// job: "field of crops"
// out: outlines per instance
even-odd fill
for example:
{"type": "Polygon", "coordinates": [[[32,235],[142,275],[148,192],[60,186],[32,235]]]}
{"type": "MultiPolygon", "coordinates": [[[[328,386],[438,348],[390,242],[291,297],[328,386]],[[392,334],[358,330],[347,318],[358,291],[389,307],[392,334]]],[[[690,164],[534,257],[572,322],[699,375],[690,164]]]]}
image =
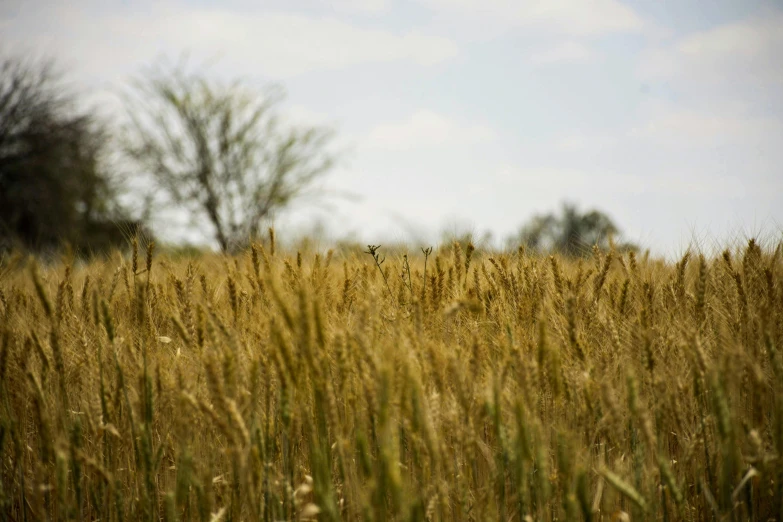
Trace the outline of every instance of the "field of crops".
{"type": "Polygon", "coordinates": [[[671,264],[630,253],[596,251],[580,260],[515,252],[486,252],[456,243],[433,250],[387,251],[280,252],[271,238],[232,258],[213,254],[177,259],[135,242],[128,252],[85,263],[67,258],[46,263],[11,255],[0,262],[0,520],[28,520],[265,520],[480,521],[547,520],[783,520],[783,245],[748,244],[711,259],[694,252],[671,264]]]}

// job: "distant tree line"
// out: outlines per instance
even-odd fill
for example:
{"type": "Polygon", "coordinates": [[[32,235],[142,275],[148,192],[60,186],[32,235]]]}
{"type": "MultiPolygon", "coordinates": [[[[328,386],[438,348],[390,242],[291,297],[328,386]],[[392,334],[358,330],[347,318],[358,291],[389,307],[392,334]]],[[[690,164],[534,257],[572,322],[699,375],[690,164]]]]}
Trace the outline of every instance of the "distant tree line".
{"type": "MultiPolygon", "coordinates": [[[[183,210],[197,224],[210,226],[215,243],[224,253],[239,249],[261,233],[263,221],[304,193],[332,166],[334,158],[330,151],[332,131],[317,127],[283,125],[275,108],[282,99],[279,90],[254,91],[237,82],[225,86],[180,65],[149,69],[127,90],[127,123],[114,130],[92,111],[79,106],[79,98],[52,61],[29,60],[16,56],[0,56],[0,253],[15,248],[38,252],[53,251],[67,245],[84,255],[127,245],[131,237],[142,234],[150,236],[148,220],[133,219],[134,213],[119,203],[123,192],[120,177],[105,159],[119,151],[125,175],[144,178],[147,191],[145,216],[161,208],[183,210]]],[[[609,217],[597,209],[582,213],[574,205],[565,204],[560,214],[535,215],[509,242],[539,252],[560,252],[574,257],[589,251],[593,244],[605,249],[619,230],[609,217]]],[[[619,249],[635,248],[631,243],[621,243],[619,249]]]]}
{"type": "MultiPolygon", "coordinates": [[[[505,238],[504,245],[507,250],[515,250],[521,246],[529,253],[543,255],[557,253],[571,257],[582,257],[592,255],[594,246],[603,251],[613,248],[619,252],[639,249],[638,245],[623,239],[621,231],[612,218],[602,211],[594,209],[583,211],[574,203],[564,202],[558,211],[536,214],[529,219],[514,233],[505,238]]],[[[441,242],[447,249],[456,241],[464,251],[470,243],[476,248],[484,250],[493,248],[493,240],[491,232],[487,231],[482,234],[477,234],[469,230],[444,230],[441,236],[441,242]]]]}
{"type": "Polygon", "coordinates": [[[85,254],[127,244],[131,236],[149,232],[120,201],[122,182],[105,158],[119,151],[124,175],[143,178],[148,188],[144,215],[162,209],[183,209],[197,224],[211,226],[213,238],[224,253],[241,247],[260,233],[262,222],[308,190],[331,166],[334,158],[328,151],[332,134],[327,128],[283,126],[275,110],[282,98],[278,90],[254,91],[237,83],[222,85],[197,73],[189,73],[183,64],[149,70],[133,83],[126,97],[128,120],[120,129],[112,129],[92,112],[78,106],[78,99],[52,61],[35,61],[16,56],[0,57],[0,251],[18,248],[41,252],[68,245],[85,254]]]}
{"type": "Polygon", "coordinates": [[[637,250],[639,246],[627,241],[617,241],[620,235],[620,231],[611,218],[603,212],[594,209],[583,212],[573,203],[564,203],[559,214],[553,212],[535,215],[514,235],[508,239],[509,245],[522,245],[531,251],[540,253],[555,252],[574,257],[583,256],[590,253],[594,246],[606,251],[612,246],[621,251],[637,250]]]}

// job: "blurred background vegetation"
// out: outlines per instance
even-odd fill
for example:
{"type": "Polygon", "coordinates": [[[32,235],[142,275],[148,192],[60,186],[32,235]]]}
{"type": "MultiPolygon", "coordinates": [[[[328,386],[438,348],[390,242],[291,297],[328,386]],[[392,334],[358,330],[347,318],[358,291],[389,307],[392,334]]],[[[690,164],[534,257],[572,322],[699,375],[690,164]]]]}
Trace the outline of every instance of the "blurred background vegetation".
{"type": "MultiPolygon", "coordinates": [[[[127,122],[113,126],[84,104],[55,62],[5,54],[0,62],[0,252],[16,250],[50,254],[66,247],[83,257],[126,246],[132,236],[144,236],[149,240],[165,222],[152,217],[161,209],[184,213],[213,240],[223,253],[237,251],[262,234],[269,218],[301,196],[317,190],[316,182],[330,171],[336,159],[329,149],[334,133],[328,128],[286,125],[277,111],[282,98],[279,88],[257,92],[237,81],[225,86],[200,72],[190,72],[184,64],[151,68],[129,84],[125,99],[127,122]],[[131,178],[144,180],[145,194],[139,194],[125,182],[131,178]]],[[[601,210],[582,211],[574,205],[566,202],[560,211],[535,216],[504,242],[509,249],[521,246],[538,253],[557,252],[574,257],[588,254],[594,246],[607,250],[620,234],[620,228],[601,210]]],[[[491,247],[491,235],[476,237],[470,232],[444,233],[444,241],[491,247]]],[[[614,246],[621,250],[637,249],[635,244],[619,242],[614,246]]]]}
{"type": "Polygon", "coordinates": [[[16,57],[3,57],[0,63],[0,249],[6,250],[17,247],[38,252],[53,250],[68,244],[82,251],[107,248],[124,242],[124,234],[136,234],[141,223],[130,220],[118,203],[117,183],[104,167],[110,141],[109,128],[89,112],[77,109],[77,95],[71,91],[62,75],[52,61],[34,61],[16,57]]]}

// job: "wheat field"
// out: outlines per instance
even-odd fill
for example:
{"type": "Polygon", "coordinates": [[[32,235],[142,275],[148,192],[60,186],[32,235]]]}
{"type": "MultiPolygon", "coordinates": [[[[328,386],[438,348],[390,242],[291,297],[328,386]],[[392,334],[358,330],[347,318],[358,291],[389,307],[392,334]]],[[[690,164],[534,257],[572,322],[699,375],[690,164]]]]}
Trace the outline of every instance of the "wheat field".
{"type": "Polygon", "coordinates": [[[234,257],[207,254],[179,259],[134,241],[128,251],[85,263],[66,257],[45,263],[15,255],[0,261],[0,511],[3,520],[198,521],[282,520],[457,521],[566,520],[783,520],[783,245],[760,246],[755,240],[713,258],[690,252],[675,264],[627,253],[596,251],[581,260],[516,252],[489,252],[456,243],[425,251],[368,247],[368,251],[282,252],[270,237],[234,257]]]}

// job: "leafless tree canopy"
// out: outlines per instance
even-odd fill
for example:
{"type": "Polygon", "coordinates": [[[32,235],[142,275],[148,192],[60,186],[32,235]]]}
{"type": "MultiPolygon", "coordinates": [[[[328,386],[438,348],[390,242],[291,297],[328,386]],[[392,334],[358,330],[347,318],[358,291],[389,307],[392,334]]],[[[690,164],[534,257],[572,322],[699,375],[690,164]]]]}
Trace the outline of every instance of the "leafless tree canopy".
{"type": "Polygon", "coordinates": [[[326,129],[286,127],[279,122],[275,110],[282,97],[278,91],[255,92],[236,82],[226,86],[209,80],[202,74],[188,73],[181,67],[155,69],[138,80],[129,101],[130,124],[126,128],[124,150],[140,173],[150,175],[158,189],[167,196],[168,201],[211,223],[216,241],[223,251],[229,251],[258,235],[263,220],[311,187],[314,181],[331,167],[333,159],[326,151],[333,134],[326,129]]]}

